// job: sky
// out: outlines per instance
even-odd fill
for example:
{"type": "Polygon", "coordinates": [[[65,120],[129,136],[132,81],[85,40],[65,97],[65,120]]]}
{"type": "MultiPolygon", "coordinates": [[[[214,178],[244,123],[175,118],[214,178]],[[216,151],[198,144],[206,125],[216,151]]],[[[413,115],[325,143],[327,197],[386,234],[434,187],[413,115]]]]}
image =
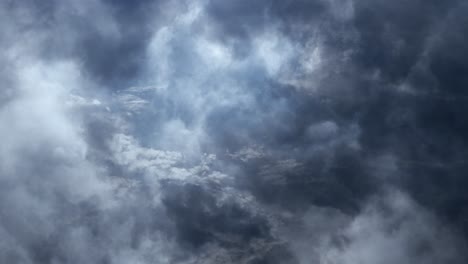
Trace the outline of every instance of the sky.
{"type": "Polygon", "coordinates": [[[0,263],[49,264],[95,263],[100,264],[209,264],[213,263],[268,264],[411,264],[468,263],[468,176],[468,89],[468,2],[460,0],[145,0],[136,1],[114,0],[5,0],[0,3],[0,263]]]}

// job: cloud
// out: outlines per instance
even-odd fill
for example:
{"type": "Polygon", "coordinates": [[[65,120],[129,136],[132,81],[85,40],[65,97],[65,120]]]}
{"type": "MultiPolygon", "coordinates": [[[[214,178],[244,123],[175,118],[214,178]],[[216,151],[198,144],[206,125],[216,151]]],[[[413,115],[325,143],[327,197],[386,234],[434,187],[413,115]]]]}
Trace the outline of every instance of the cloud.
{"type": "Polygon", "coordinates": [[[0,157],[0,263],[248,263],[464,263],[467,232],[464,183],[466,147],[465,97],[466,75],[466,5],[460,1],[353,1],[349,0],[279,1],[146,1],[136,2],[104,0],[64,3],[57,1],[7,2],[0,4],[0,60],[0,135],[2,142],[0,157]]]}
{"type": "Polygon", "coordinates": [[[387,189],[382,196],[375,197],[367,202],[360,213],[354,216],[350,216],[338,211],[325,208],[314,208],[298,216],[289,216],[290,222],[281,226],[279,233],[291,246],[300,263],[315,261],[319,263],[425,263],[441,263],[445,262],[462,263],[465,257],[462,251],[464,244],[441,222],[431,213],[417,204],[405,194],[399,191],[387,189]]]}
{"type": "Polygon", "coordinates": [[[357,262],[366,263],[437,263],[450,262],[459,263],[463,262],[462,254],[459,242],[451,235],[451,231],[447,229],[429,213],[409,199],[403,194],[391,191],[387,196],[372,203],[365,208],[362,214],[355,218],[341,232],[343,245],[337,245],[325,250],[321,257],[321,261],[327,263],[353,263],[357,262]]]}

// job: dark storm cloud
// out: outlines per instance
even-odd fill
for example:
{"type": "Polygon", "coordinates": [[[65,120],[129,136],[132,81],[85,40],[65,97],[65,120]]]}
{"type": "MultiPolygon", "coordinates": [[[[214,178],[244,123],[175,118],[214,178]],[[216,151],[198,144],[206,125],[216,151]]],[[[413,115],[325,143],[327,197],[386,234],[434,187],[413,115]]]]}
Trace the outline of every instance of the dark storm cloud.
{"type": "Polygon", "coordinates": [[[0,94],[0,135],[4,142],[0,155],[0,262],[15,263],[436,263],[464,263],[467,232],[467,195],[463,192],[467,133],[465,88],[467,84],[466,13],[468,6],[460,1],[353,1],[349,0],[283,1],[141,1],[135,2],[106,0],[69,3],[54,1],[5,2],[2,6],[2,49],[0,75],[4,88],[0,94]]]}
{"type": "MultiPolygon", "coordinates": [[[[359,140],[362,149],[351,152],[353,164],[363,164],[348,167],[337,159],[331,161],[331,166],[344,167],[337,175],[359,175],[354,184],[360,185],[370,181],[365,177],[367,168],[372,167],[372,156],[393,153],[402,171],[390,181],[395,184],[404,186],[424,205],[437,210],[441,217],[452,219],[457,227],[466,230],[464,206],[467,199],[455,185],[463,183],[465,167],[463,159],[466,154],[466,122],[463,116],[467,109],[463,90],[467,68],[465,62],[465,40],[466,23],[463,14],[466,10],[466,5],[456,1],[441,2],[413,1],[408,2],[362,1],[354,2],[352,18],[344,22],[336,17],[322,15],[328,12],[325,0],[312,7],[298,1],[285,3],[286,8],[275,10],[276,2],[271,2],[261,7],[255,5],[244,12],[242,3],[235,3],[229,15],[223,13],[219,3],[214,4],[213,15],[232,37],[244,40],[248,46],[250,39],[269,24],[284,24],[285,34],[298,42],[299,46],[305,47],[307,41],[314,38],[313,30],[318,31],[325,44],[326,56],[350,51],[348,60],[332,60],[330,75],[319,83],[319,91],[332,101],[326,105],[335,116],[328,115],[328,119],[338,123],[357,122],[360,131],[359,140]],[[335,37],[337,31],[343,33],[340,38],[335,37]],[[332,91],[343,91],[343,97],[332,91]],[[247,15],[253,12],[262,15],[257,16],[247,15]],[[218,8],[223,16],[216,16],[218,8]],[[309,15],[300,16],[302,11],[309,15]],[[337,82],[340,78],[345,82],[337,82]]],[[[274,119],[286,124],[286,130],[268,128],[275,123],[261,118],[257,125],[228,125],[233,122],[246,124],[247,117],[235,118],[241,114],[233,109],[234,117],[217,119],[216,127],[232,127],[222,134],[223,139],[245,128],[257,141],[261,134],[274,139],[267,143],[276,148],[290,144],[291,149],[302,149],[308,144],[300,140],[308,124],[317,122],[307,118],[321,112],[296,107],[298,102],[285,96],[288,114],[284,117],[276,114],[274,119]],[[269,131],[284,132],[283,136],[275,138],[273,132],[260,132],[264,126],[269,131]],[[226,120],[227,124],[219,125],[219,120],[226,120]],[[299,115],[297,122],[292,121],[299,115]]],[[[265,190],[283,201],[278,194],[301,195],[301,188],[283,183],[278,191],[266,184],[265,190]]],[[[307,173],[301,170],[300,186],[305,187],[307,173]]],[[[316,165],[307,169],[316,174],[321,168],[316,165]]],[[[334,204],[339,201],[339,195],[331,195],[334,204]]],[[[312,199],[313,195],[308,194],[304,200],[312,199]]],[[[308,100],[309,105],[318,104],[312,100],[308,100]]],[[[286,182],[295,177],[287,176],[286,182]]],[[[268,97],[273,106],[275,101],[268,97]]],[[[287,154],[295,153],[288,149],[287,154]]],[[[353,200],[348,197],[342,201],[353,200]]],[[[318,188],[311,187],[316,193],[318,188]]],[[[253,186],[265,186],[260,183],[253,186]]],[[[340,194],[347,193],[341,189],[340,194]]]]}
{"type": "Polygon", "coordinates": [[[77,18],[76,24],[78,31],[83,32],[78,41],[75,52],[79,58],[83,59],[84,65],[93,77],[104,83],[121,88],[129,85],[128,81],[136,80],[142,70],[141,66],[144,59],[144,53],[148,40],[157,24],[153,22],[152,18],[161,16],[161,8],[157,8],[158,1],[140,1],[130,4],[126,1],[114,1],[110,0],[103,3],[103,8],[108,11],[110,16],[113,21],[118,32],[116,36],[109,36],[104,32],[96,29],[96,21],[87,22],[86,20],[91,19],[86,16],[77,18]]]}
{"type": "Polygon", "coordinates": [[[105,87],[121,89],[135,83],[143,70],[145,51],[146,46],[151,35],[159,26],[157,19],[164,20],[166,6],[164,1],[140,1],[130,4],[126,1],[88,1],[70,4],[54,1],[28,1],[19,3],[11,2],[5,4],[6,12],[18,14],[21,31],[32,32],[38,32],[44,34],[43,44],[40,48],[45,57],[51,59],[61,59],[68,57],[73,57],[82,63],[84,71],[92,78],[105,87]],[[25,19],[21,16],[31,16],[25,19]]]}
{"type": "Polygon", "coordinates": [[[466,231],[466,223],[463,222],[465,197],[458,191],[455,182],[462,185],[466,168],[463,158],[466,154],[466,122],[463,117],[466,111],[464,93],[459,87],[466,86],[465,73],[468,69],[466,64],[461,62],[466,57],[464,49],[452,48],[466,42],[463,36],[466,29],[463,13],[467,8],[465,4],[451,1],[442,3],[413,2],[408,6],[391,5],[387,8],[375,7],[371,4],[362,8],[364,12],[356,18],[363,39],[359,42],[362,49],[355,61],[362,64],[364,68],[378,70],[383,81],[376,88],[383,87],[372,102],[363,106],[364,117],[361,122],[363,129],[363,144],[367,144],[370,150],[376,152],[384,150],[394,152],[400,161],[403,169],[406,173],[403,182],[419,200],[429,207],[434,208],[444,217],[454,220],[457,227],[466,231]]]}

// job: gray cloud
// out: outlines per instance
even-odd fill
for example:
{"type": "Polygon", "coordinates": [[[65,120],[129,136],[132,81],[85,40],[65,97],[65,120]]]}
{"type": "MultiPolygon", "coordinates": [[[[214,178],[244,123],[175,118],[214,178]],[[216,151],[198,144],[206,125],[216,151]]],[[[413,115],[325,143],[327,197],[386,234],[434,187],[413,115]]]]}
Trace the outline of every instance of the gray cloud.
{"type": "Polygon", "coordinates": [[[137,2],[107,0],[72,3],[53,1],[7,2],[0,4],[1,88],[0,95],[0,262],[11,263],[415,263],[466,263],[467,214],[464,181],[466,145],[465,99],[466,73],[466,5],[460,1],[353,1],[349,0],[279,1],[145,1],[137,2]]]}

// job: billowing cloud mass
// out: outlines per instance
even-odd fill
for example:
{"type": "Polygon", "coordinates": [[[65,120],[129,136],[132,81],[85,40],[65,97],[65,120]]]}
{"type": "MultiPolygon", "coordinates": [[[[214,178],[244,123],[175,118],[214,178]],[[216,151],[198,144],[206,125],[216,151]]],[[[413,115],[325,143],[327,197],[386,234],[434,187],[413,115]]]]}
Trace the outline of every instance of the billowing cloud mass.
{"type": "Polygon", "coordinates": [[[467,263],[468,227],[468,162],[468,2],[459,0],[371,0],[174,0],[135,1],[113,0],[59,1],[55,0],[1,1],[0,6],[0,263],[39,264],[97,263],[106,264],[150,263],[341,264],[412,264],[467,263]]]}

